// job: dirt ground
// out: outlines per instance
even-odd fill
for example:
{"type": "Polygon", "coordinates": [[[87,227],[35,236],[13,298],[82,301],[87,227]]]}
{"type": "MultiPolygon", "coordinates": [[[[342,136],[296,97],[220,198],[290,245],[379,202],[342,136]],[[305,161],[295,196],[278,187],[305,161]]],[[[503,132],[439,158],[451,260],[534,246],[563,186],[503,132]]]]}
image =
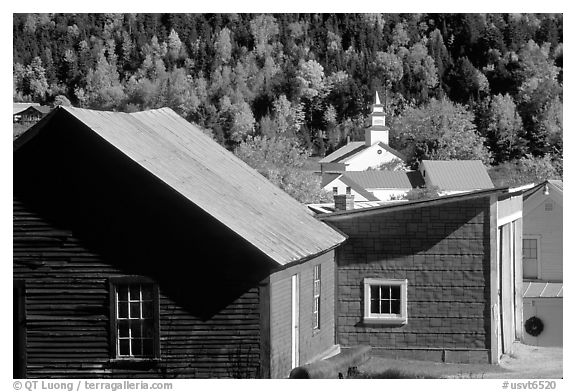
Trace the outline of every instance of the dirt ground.
{"type": "Polygon", "coordinates": [[[562,348],[552,347],[540,347],[530,346],[515,342],[511,355],[504,355],[498,365],[478,364],[449,364],[426,361],[406,360],[379,358],[373,358],[357,368],[362,373],[378,373],[390,369],[397,369],[409,374],[417,374],[432,378],[462,378],[505,379],[559,379],[563,378],[562,348]]]}

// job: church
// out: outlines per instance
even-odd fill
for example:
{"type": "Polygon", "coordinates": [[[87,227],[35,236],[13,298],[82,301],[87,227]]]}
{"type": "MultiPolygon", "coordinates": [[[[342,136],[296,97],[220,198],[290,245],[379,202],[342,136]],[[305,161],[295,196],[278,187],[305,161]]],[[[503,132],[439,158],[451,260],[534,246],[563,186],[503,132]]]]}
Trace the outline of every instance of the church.
{"type": "Polygon", "coordinates": [[[384,105],[382,105],[376,91],[375,102],[372,107],[372,112],[370,115],[370,125],[365,131],[365,141],[354,141],[349,143],[328,155],[319,161],[322,178],[322,186],[324,186],[338,177],[345,172],[352,171],[364,171],[372,168],[376,168],[384,164],[397,161],[401,163],[405,161],[405,157],[399,152],[389,146],[389,130],[386,126],[385,121],[384,105]]]}

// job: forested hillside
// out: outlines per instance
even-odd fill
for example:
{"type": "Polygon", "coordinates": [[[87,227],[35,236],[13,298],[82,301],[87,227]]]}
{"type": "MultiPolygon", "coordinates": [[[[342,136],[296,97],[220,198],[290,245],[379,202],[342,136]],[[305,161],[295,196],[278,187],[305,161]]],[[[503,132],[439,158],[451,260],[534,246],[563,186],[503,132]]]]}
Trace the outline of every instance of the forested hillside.
{"type": "Polygon", "coordinates": [[[14,100],[46,103],[71,101],[71,105],[97,109],[133,111],[166,106],[205,129],[219,142],[231,150],[269,140],[284,140],[321,156],[344,144],[347,137],[360,141],[376,90],[384,102],[391,131],[391,146],[406,153],[412,163],[419,159],[480,159],[493,166],[492,177],[507,184],[562,176],[562,103],[563,17],[557,14],[288,14],[266,15],[238,14],[13,14],[14,100]]]}

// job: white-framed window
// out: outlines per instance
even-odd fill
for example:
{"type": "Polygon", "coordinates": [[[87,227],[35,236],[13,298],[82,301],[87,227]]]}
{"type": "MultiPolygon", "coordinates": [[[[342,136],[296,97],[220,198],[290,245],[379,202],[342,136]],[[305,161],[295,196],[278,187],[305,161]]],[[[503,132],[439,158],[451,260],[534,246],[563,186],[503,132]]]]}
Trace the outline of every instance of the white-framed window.
{"type": "Polygon", "coordinates": [[[119,359],[150,359],[159,357],[159,336],[158,293],[157,286],[152,282],[134,277],[125,277],[110,279],[111,293],[111,328],[113,343],[113,357],[119,359]]]}
{"type": "Polygon", "coordinates": [[[523,277],[529,279],[531,278],[536,280],[539,276],[539,264],[540,244],[539,237],[533,236],[524,235],[522,240],[523,260],[523,277]]]}
{"type": "Polygon", "coordinates": [[[319,264],[314,266],[313,275],[313,329],[320,329],[320,310],[321,302],[320,298],[321,292],[321,265],[319,264]]]}
{"type": "Polygon", "coordinates": [[[397,324],[401,325],[406,324],[408,319],[407,312],[407,287],[408,281],[405,279],[392,279],[364,278],[364,316],[363,321],[366,323],[391,324],[397,324]]]}

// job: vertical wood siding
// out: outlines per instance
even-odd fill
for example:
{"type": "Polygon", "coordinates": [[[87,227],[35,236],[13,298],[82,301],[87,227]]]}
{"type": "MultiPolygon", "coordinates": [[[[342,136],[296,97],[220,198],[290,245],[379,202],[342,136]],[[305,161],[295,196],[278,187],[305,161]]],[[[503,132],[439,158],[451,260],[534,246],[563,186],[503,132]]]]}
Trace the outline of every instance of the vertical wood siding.
{"type": "Polygon", "coordinates": [[[300,306],[299,337],[300,365],[319,359],[318,356],[332,348],[335,343],[334,339],[335,333],[334,327],[335,273],[334,251],[330,251],[316,258],[306,262],[275,273],[270,277],[271,309],[270,319],[271,331],[271,378],[286,378],[291,370],[291,315],[292,310],[291,295],[291,278],[295,273],[300,275],[300,286],[299,302],[300,306]],[[321,264],[321,282],[320,329],[313,329],[313,276],[314,266],[321,264]]]}

